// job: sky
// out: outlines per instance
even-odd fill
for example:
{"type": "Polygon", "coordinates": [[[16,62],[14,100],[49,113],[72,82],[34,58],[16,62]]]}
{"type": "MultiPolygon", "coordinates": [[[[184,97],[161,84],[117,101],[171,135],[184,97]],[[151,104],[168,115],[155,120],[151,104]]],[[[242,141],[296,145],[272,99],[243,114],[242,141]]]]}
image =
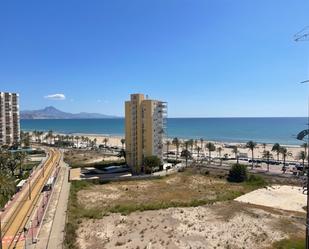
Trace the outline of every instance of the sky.
{"type": "Polygon", "coordinates": [[[25,110],[40,109],[50,105],[67,112],[96,112],[120,116],[124,116],[124,101],[128,99],[131,93],[145,93],[151,98],[168,101],[168,117],[232,117],[307,116],[309,87],[299,82],[309,79],[309,42],[294,42],[294,34],[309,25],[309,0],[111,0],[83,1],[77,0],[53,1],[29,0],[25,1],[1,0],[0,5],[0,91],[18,92],[20,96],[20,109],[25,110]]]}

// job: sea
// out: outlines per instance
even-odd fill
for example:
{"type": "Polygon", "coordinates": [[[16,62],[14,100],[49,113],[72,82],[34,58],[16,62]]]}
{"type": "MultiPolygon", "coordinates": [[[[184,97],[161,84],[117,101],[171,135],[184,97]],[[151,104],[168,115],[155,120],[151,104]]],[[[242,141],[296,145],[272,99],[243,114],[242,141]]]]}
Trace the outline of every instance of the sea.
{"type": "MultiPolygon", "coordinates": [[[[301,131],[307,128],[308,122],[308,118],[302,117],[291,117],[289,118],[168,118],[166,131],[168,137],[172,138],[176,137],[184,139],[198,139],[202,138],[206,141],[233,142],[246,142],[250,140],[260,143],[269,143],[267,144],[279,143],[282,145],[298,145],[305,142],[296,139],[297,134],[301,131]]],[[[79,133],[86,134],[95,134],[123,136],[125,123],[123,118],[116,118],[114,119],[57,119],[49,120],[45,119],[37,120],[21,120],[21,129],[24,131],[31,131],[36,130],[43,131],[47,131],[51,130],[56,133],[73,134],[79,133]]]]}

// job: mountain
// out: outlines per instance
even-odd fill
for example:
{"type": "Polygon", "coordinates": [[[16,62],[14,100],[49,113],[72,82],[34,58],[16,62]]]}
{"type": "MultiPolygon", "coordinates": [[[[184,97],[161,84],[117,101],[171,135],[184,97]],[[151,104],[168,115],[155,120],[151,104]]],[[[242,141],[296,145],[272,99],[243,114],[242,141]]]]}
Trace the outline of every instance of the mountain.
{"type": "Polygon", "coordinates": [[[50,106],[40,110],[30,110],[21,111],[20,113],[21,119],[99,119],[114,118],[118,118],[115,116],[107,115],[96,113],[89,113],[83,112],[75,114],[61,111],[52,106],[50,106]]]}

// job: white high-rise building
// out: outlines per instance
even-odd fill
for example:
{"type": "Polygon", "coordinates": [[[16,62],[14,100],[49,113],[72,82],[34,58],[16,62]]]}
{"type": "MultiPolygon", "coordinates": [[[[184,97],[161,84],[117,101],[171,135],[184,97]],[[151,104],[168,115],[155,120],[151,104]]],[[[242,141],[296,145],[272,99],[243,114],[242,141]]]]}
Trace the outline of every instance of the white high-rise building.
{"type": "Polygon", "coordinates": [[[19,94],[15,93],[10,93],[0,92],[0,146],[5,145],[16,145],[20,143],[20,123],[19,102],[19,94]]]}

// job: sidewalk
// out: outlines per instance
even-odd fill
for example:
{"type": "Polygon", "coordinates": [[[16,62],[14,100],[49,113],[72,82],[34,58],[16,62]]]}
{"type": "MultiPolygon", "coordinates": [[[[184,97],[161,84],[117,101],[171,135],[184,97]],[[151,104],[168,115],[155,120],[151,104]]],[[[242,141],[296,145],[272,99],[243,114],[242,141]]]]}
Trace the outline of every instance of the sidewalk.
{"type": "Polygon", "coordinates": [[[50,202],[45,215],[41,229],[38,236],[36,245],[31,243],[31,238],[27,238],[27,248],[34,249],[61,249],[64,239],[64,232],[65,226],[67,205],[69,196],[70,184],[68,181],[68,168],[62,161],[60,170],[59,175],[54,187],[54,191],[52,194],[50,202]]]}

